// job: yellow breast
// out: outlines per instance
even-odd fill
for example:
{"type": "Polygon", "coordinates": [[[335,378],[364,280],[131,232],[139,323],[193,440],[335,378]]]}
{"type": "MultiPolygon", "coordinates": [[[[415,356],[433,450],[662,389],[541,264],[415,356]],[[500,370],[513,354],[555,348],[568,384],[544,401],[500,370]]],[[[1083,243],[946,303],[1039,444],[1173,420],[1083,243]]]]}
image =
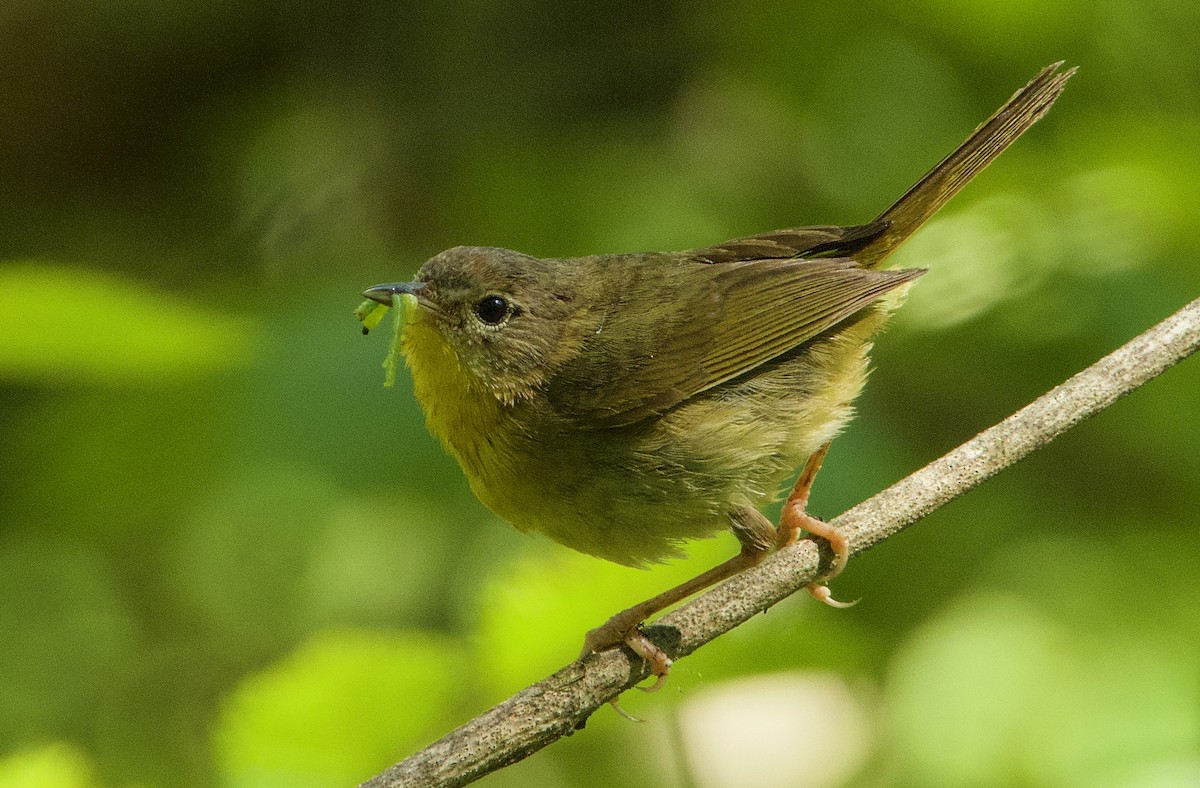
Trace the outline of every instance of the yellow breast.
{"type": "Polygon", "coordinates": [[[490,509],[506,519],[513,520],[509,496],[501,493],[510,486],[508,477],[515,473],[513,457],[508,447],[505,408],[493,394],[478,383],[434,325],[431,317],[413,303],[409,303],[400,347],[412,376],[415,396],[425,415],[427,426],[459,463],[477,497],[490,509]]]}

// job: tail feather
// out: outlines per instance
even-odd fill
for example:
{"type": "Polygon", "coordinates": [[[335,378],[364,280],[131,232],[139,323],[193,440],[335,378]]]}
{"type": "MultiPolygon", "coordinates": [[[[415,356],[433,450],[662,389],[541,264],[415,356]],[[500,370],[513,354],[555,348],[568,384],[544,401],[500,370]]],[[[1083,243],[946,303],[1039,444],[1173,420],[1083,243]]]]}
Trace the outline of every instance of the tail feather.
{"type": "Polygon", "coordinates": [[[876,267],[974,177],[1047,112],[1062,92],[1068,79],[1075,73],[1075,67],[1059,73],[1062,61],[1046,67],[973,132],[969,138],[931,170],[890,207],[877,217],[876,222],[887,222],[887,229],[853,256],[863,267],[876,267]]]}

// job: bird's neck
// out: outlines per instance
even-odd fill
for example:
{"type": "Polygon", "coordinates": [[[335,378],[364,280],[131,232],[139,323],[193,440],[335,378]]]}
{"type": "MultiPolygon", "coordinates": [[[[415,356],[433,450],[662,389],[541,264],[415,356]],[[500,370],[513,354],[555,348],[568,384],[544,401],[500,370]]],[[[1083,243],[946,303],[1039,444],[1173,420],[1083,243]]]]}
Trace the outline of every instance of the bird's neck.
{"type": "Polygon", "coordinates": [[[487,436],[492,434],[497,424],[503,417],[503,407],[496,397],[478,382],[422,310],[409,308],[401,339],[401,348],[411,372],[415,397],[423,410],[428,428],[458,461],[473,483],[483,473],[488,461],[483,455],[488,449],[487,436]]]}

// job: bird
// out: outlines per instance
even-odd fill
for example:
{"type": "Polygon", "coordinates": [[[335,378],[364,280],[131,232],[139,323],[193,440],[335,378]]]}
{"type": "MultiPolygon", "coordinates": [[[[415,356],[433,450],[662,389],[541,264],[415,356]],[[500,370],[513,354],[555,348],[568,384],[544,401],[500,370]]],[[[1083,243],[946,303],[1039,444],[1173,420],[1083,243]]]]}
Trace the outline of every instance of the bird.
{"type": "Polygon", "coordinates": [[[850,544],[843,533],[806,512],[809,493],[830,443],[853,416],[853,403],[865,384],[872,341],[925,268],[887,269],[882,263],[945,203],[1051,108],[1075,70],[1048,65],[888,208],[866,224],[806,226],[772,231],[686,251],[603,254],[571,258],[540,258],[504,248],[457,246],[427,260],[413,281],[372,286],[363,292],[369,305],[404,306],[407,314],[398,340],[428,427],[456,459],[481,503],[521,531],[540,533],[570,548],[620,564],[643,567],[679,555],[685,543],[731,529],[740,552],[715,568],[626,610],[587,632],[581,657],[624,644],[646,660],[660,687],[673,662],[640,628],[644,621],[673,604],[757,564],[804,532],[828,542],[833,555],[821,577],[808,586],[814,598],[838,607],[827,585],[845,566],[850,544]],[[777,524],[765,518],[759,507],[778,499],[800,467],[777,524]]]}

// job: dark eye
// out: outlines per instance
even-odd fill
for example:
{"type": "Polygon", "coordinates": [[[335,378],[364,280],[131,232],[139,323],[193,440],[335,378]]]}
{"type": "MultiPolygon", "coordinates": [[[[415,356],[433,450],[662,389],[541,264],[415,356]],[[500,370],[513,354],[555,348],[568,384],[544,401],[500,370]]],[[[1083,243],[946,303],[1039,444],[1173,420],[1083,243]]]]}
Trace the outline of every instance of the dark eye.
{"type": "Polygon", "coordinates": [[[475,305],[475,311],[480,320],[489,325],[498,325],[510,314],[511,308],[510,304],[504,297],[492,294],[484,297],[475,305]]]}

